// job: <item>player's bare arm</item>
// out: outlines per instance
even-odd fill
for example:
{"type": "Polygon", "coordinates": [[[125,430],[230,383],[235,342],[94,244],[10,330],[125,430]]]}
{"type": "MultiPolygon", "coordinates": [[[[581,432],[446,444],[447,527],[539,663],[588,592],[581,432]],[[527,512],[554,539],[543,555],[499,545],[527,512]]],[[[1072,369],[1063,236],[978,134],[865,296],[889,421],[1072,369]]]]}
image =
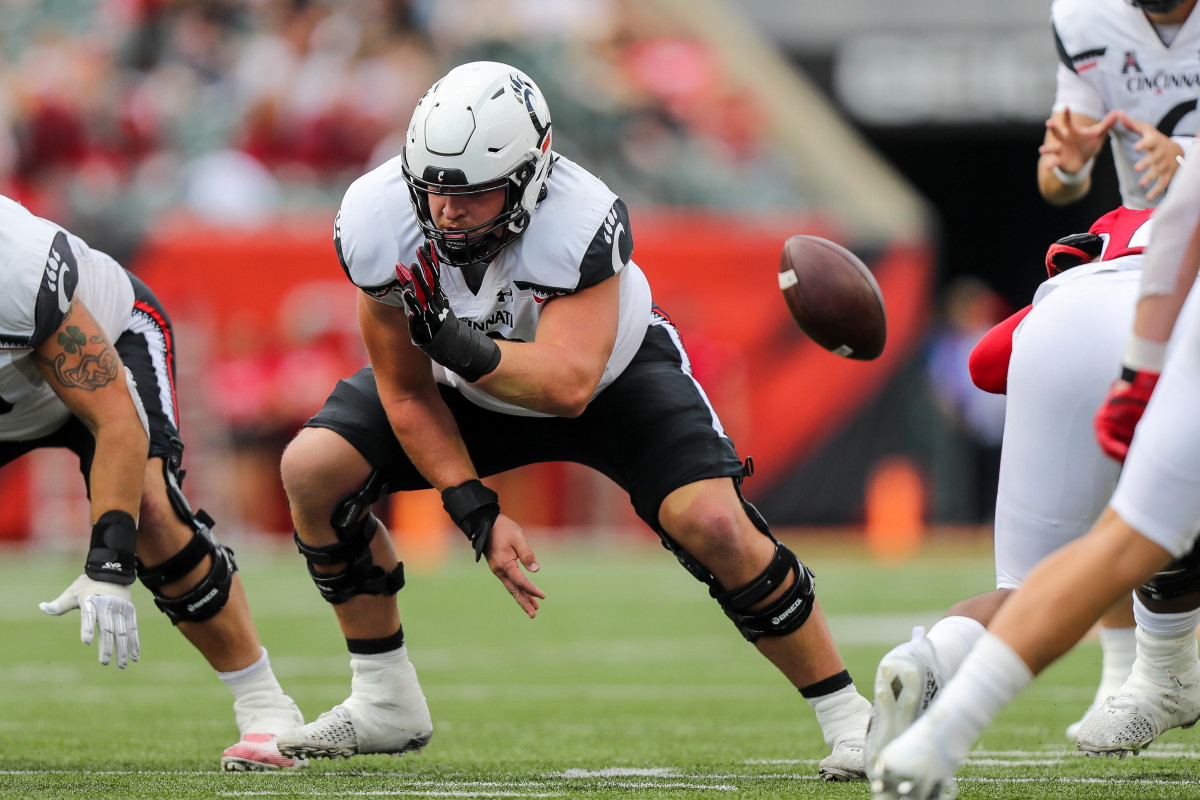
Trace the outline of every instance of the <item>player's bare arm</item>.
{"type": "Polygon", "coordinates": [[[615,276],[574,294],[554,298],[547,302],[538,327],[536,341],[529,343],[499,341],[501,360],[496,370],[478,380],[477,385],[499,399],[529,409],[559,416],[575,417],[583,412],[599,384],[616,339],[619,308],[619,276],[615,276]]]}
{"type": "Polygon", "coordinates": [[[1045,123],[1046,131],[1043,143],[1039,149],[1038,176],[1039,191],[1048,202],[1055,205],[1065,205],[1081,198],[1090,190],[1091,178],[1087,168],[1102,148],[1109,131],[1120,120],[1120,111],[1111,111],[1101,120],[1073,113],[1068,107],[1053,114],[1045,123]]]}
{"type": "MultiPolygon", "coordinates": [[[[361,294],[357,303],[360,328],[375,374],[380,397],[397,438],[418,470],[440,493],[478,478],[454,420],[441,398],[431,373],[429,358],[411,343],[405,309],[386,305],[361,294]]],[[[499,514],[492,525],[483,550],[490,568],[528,616],[533,617],[545,595],[528,577],[521,567],[537,572],[538,564],[520,526],[503,514],[499,514]]]]}
{"type": "Polygon", "coordinates": [[[95,453],[90,478],[92,536],[84,572],[54,600],[38,605],[43,612],[57,616],[79,608],[81,642],[90,646],[98,638],[98,657],[104,666],[114,659],[121,670],[140,657],[135,608],[130,599],[136,544],[136,522],[140,508],[149,442],[139,407],[132,396],[120,358],[104,332],[81,301],[75,297],[58,328],[31,355],[36,368],[69,409],[88,426],[95,440],[95,453]]]}
{"type": "Polygon", "coordinates": [[[137,519],[148,448],[148,438],[129,388],[119,356],[103,331],[80,300],[76,297],[57,331],[34,351],[33,360],[39,372],[71,411],[85,423],[95,438],[96,451],[91,479],[92,523],[105,511],[120,510],[137,519]]]}

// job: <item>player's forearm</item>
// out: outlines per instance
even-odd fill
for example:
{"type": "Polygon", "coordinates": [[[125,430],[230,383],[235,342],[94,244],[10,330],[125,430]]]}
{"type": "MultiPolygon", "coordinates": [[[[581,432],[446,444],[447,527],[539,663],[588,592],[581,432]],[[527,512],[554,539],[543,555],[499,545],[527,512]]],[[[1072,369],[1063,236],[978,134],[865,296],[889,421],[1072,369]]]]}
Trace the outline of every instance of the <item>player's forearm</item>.
{"type": "Polygon", "coordinates": [[[1091,187],[1091,175],[1083,176],[1081,182],[1070,184],[1064,183],[1047,163],[1045,158],[1041,158],[1038,165],[1038,187],[1041,194],[1046,201],[1052,205],[1061,206],[1075,202],[1087,195],[1091,187]]]}
{"type": "Polygon", "coordinates": [[[578,417],[586,408],[602,377],[604,364],[587,361],[578,353],[564,347],[536,343],[500,342],[501,360],[497,369],[477,381],[476,385],[497,399],[527,409],[556,416],[578,417]]]}
{"type": "Polygon", "coordinates": [[[93,431],[96,445],[89,481],[91,501],[91,522],[95,523],[104,512],[116,510],[128,513],[136,520],[139,514],[148,452],[148,442],[145,431],[136,415],[131,413],[130,420],[111,421],[99,426],[93,431]]]}
{"type": "Polygon", "coordinates": [[[385,403],[385,409],[395,434],[406,454],[420,473],[439,492],[449,487],[459,485],[478,476],[454,419],[439,397],[431,400],[415,397],[385,403]]]}

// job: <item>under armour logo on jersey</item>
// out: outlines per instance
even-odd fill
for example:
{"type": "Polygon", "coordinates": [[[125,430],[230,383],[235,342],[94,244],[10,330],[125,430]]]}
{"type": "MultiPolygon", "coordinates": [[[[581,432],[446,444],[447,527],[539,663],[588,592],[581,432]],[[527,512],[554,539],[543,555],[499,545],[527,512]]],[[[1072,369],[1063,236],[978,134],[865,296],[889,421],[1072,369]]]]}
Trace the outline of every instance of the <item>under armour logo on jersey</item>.
{"type": "Polygon", "coordinates": [[[496,298],[497,302],[505,302],[506,298],[511,298],[513,294],[511,289],[504,288],[497,292],[496,298]]]}
{"type": "Polygon", "coordinates": [[[1143,71],[1138,62],[1136,56],[1135,51],[1125,51],[1124,62],[1121,70],[1122,74],[1126,74],[1132,70],[1142,74],[1143,71]]]}

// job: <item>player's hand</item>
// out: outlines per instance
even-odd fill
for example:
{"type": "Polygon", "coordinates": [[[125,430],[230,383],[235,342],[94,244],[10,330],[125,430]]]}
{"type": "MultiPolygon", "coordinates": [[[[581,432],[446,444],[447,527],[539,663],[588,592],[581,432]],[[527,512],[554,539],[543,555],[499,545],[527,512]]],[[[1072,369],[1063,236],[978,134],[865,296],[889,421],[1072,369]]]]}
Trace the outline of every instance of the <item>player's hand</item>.
{"type": "Polygon", "coordinates": [[[417,251],[417,261],[407,267],[397,263],[397,273],[402,283],[402,295],[407,309],[410,336],[414,344],[420,347],[428,345],[435,337],[447,319],[451,315],[448,302],[440,283],[440,267],[435,246],[427,240],[417,251]]]}
{"type": "Polygon", "coordinates": [[[1121,118],[1121,111],[1109,111],[1102,120],[1090,125],[1077,126],[1069,108],[1064,108],[1061,121],[1054,116],[1046,120],[1045,126],[1049,134],[1046,141],[1039,147],[1039,154],[1052,156],[1044,163],[1047,170],[1057,167],[1063,171],[1072,174],[1080,172],[1088,162],[1098,154],[1110,130],[1121,118]]]}
{"type": "Polygon", "coordinates": [[[1179,158],[1183,157],[1183,148],[1151,124],[1130,118],[1123,112],[1119,112],[1121,116],[1121,123],[1141,137],[1134,145],[1135,152],[1144,153],[1144,157],[1134,164],[1134,169],[1141,174],[1138,183],[1142,188],[1151,187],[1146,194],[1147,200],[1154,200],[1164,193],[1180,165],[1179,158]]]}
{"type": "Polygon", "coordinates": [[[1048,276],[1052,278],[1060,273],[1085,263],[1089,263],[1099,258],[1103,250],[1104,240],[1100,236],[1090,233],[1080,233],[1063,237],[1050,246],[1047,252],[1045,262],[1048,276]]]}
{"type": "Polygon", "coordinates": [[[537,572],[540,568],[520,526],[503,514],[499,514],[494,524],[485,552],[489,567],[529,617],[535,617],[541,599],[545,599],[545,594],[528,577],[522,567],[531,572],[537,572]]]}
{"type": "Polygon", "coordinates": [[[96,580],[80,574],[55,600],[39,603],[39,608],[45,613],[57,616],[78,608],[81,613],[80,639],[86,645],[92,645],[97,624],[100,630],[98,652],[100,664],[109,665],[115,650],[117,667],[124,669],[130,660],[139,661],[140,653],[135,607],[131,600],[131,587],[96,580]]]}
{"type": "Polygon", "coordinates": [[[1147,371],[1137,371],[1114,382],[1096,414],[1094,424],[1097,440],[1101,448],[1107,455],[1121,463],[1125,460],[1138,422],[1141,418],[1159,377],[1158,373],[1147,371]]]}

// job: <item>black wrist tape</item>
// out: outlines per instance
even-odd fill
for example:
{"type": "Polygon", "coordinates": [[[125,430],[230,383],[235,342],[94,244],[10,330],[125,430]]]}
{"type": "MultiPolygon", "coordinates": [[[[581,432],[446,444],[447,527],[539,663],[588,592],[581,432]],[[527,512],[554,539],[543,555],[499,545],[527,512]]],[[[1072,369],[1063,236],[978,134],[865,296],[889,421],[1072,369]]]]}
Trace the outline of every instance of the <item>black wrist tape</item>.
{"type": "Polygon", "coordinates": [[[497,494],[485,486],[476,478],[460,485],[448,488],[441,493],[444,508],[455,523],[464,533],[473,546],[477,563],[481,557],[500,511],[497,494]]]}
{"type": "Polygon", "coordinates": [[[128,586],[134,582],[136,575],[136,550],[137,528],[133,517],[124,511],[115,510],[104,513],[92,527],[90,549],[85,566],[85,574],[94,580],[128,586]]]}
{"type": "Polygon", "coordinates": [[[490,338],[469,324],[456,318],[452,311],[447,310],[447,317],[432,340],[420,347],[432,360],[473,382],[494,370],[499,363],[501,355],[498,345],[490,338]]]}

